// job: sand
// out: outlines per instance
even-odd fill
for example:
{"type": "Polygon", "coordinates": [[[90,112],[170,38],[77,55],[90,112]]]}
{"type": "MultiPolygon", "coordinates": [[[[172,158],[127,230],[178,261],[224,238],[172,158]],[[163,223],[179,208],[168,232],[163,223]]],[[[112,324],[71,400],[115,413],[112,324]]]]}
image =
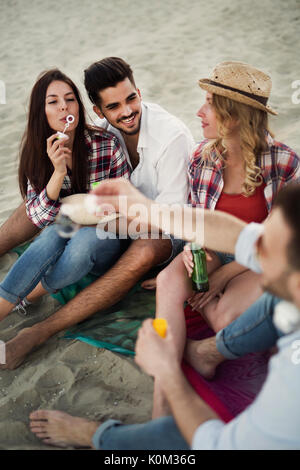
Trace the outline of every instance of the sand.
{"type": "MultiPolygon", "coordinates": [[[[0,30],[0,93],[5,84],[5,96],[0,94],[0,224],[4,221],[20,202],[16,176],[19,141],[24,130],[29,93],[37,76],[42,70],[56,66],[71,76],[81,90],[91,121],[95,116],[85,94],[82,71],[94,61],[110,55],[121,56],[131,64],[144,100],[157,102],[179,117],[188,125],[197,141],[202,139],[200,124],[196,114],[205,94],[197,87],[197,80],[207,75],[215,64],[223,60],[240,60],[248,62],[271,74],[273,81],[273,89],[270,104],[279,112],[279,116],[271,119],[271,126],[278,137],[300,154],[300,104],[292,103],[293,82],[300,79],[299,50],[300,0],[222,0],[163,0],[110,0],[71,0],[60,1],[32,0],[26,3],[22,0],[1,1],[0,30]]],[[[28,429],[28,416],[30,411],[38,408],[59,409],[81,416],[99,420],[114,417],[127,423],[142,422],[151,416],[152,380],[140,371],[131,359],[75,341],[63,339],[61,333],[30,355],[22,366],[15,371],[0,371],[0,449],[47,449],[28,429]]],[[[34,323],[53,313],[60,305],[48,296],[37,306],[30,309],[30,315],[25,318],[13,313],[0,325],[0,340],[7,340],[23,327],[34,323]]],[[[10,253],[0,258],[0,281],[4,277],[17,255],[10,253]]]]}

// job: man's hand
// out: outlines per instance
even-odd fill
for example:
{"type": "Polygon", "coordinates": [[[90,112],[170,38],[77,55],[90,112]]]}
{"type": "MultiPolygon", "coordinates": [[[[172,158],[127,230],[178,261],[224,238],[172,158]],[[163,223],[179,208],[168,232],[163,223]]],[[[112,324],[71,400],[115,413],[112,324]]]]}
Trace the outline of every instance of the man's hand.
{"type": "Polygon", "coordinates": [[[159,380],[166,377],[174,368],[180,367],[178,356],[171,332],[168,328],[165,338],[160,337],[153,327],[151,318],[144,321],[144,322],[138,333],[138,337],[136,345],[136,351],[135,362],[148,374],[159,380]]]}
{"type": "MultiPolygon", "coordinates": [[[[150,210],[152,201],[148,199],[127,180],[123,178],[119,178],[115,179],[111,179],[101,182],[90,194],[98,197],[96,201],[98,206],[97,212],[99,216],[99,208],[105,211],[109,210],[109,206],[111,206],[118,212],[126,217],[130,218],[130,209],[134,205],[142,204],[141,205],[150,210]],[[124,202],[126,197],[126,203],[124,202]],[[123,198],[119,197],[123,196],[123,198]]],[[[136,214],[133,210],[133,217],[136,217],[136,214]]]]}

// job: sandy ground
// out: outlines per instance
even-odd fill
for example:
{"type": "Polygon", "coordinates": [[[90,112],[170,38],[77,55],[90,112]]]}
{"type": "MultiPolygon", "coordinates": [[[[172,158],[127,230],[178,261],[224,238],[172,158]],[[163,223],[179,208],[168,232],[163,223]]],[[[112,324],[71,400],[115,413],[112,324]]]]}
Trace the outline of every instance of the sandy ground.
{"type": "MultiPolygon", "coordinates": [[[[38,74],[43,70],[56,66],[72,77],[82,91],[90,118],[94,117],[92,109],[85,95],[83,83],[83,70],[93,62],[109,55],[124,57],[132,66],[144,100],[157,102],[182,119],[190,128],[196,140],[201,140],[201,132],[196,113],[204,95],[197,86],[197,79],[207,76],[214,65],[223,60],[240,60],[253,64],[271,74],[273,81],[273,90],[270,104],[281,114],[271,120],[271,125],[278,138],[300,153],[300,104],[291,102],[293,93],[300,102],[300,86],[293,90],[292,83],[300,79],[299,50],[300,0],[213,0],[209,2],[202,0],[114,0],[108,1],[78,0],[53,1],[39,0],[2,0],[0,20],[0,86],[5,85],[5,101],[0,93],[0,224],[4,221],[20,202],[16,176],[19,143],[25,126],[29,93],[38,74]]],[[[126,422],[142,422],[151,416],[152,380],[140,372],[131,359],[75,341],[64,340],[60,334],[30,356],[16,371],[0,371],[0,449],[46,449],[28,430],[28,415],[31,410],[39,408],[54,408],[97,420],[110,417],[122,419],[126,422]]],[[[44,299],[40,305],[31,309],[29,318],[21,318],[16,312],[1,323],[0,339],[5,340],[14,336],[19,329],[42,319],[57,310],[58,304],[50,297],[44,299]]],[[[0,280],[4,277],[17,255],[10,253],[0,259],[0,280]]]]}

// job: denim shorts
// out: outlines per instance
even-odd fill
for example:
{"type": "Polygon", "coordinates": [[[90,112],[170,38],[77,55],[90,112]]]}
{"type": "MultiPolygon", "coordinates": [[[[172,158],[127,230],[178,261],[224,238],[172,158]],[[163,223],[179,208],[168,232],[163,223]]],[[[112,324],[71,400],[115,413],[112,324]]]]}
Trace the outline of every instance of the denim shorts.
{"type": "Polygon", "coordinates": [[[235,256],[234,255],[229,253],[215,252],[215,253],[219,258],[221,262],[222,266],[223,265],[227,264],[235,260],[235,256]]]}

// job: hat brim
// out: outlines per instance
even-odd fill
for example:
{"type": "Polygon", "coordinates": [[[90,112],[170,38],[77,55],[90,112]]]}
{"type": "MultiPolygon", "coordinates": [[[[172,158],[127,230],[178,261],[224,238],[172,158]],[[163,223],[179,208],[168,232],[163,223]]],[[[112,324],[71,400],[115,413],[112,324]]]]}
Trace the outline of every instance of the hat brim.
{"type": "Polygon", "coordinates": [[[197,82],[201,88],[211,93],[223,96],[231,99],[238,102],[260,109],[269,113],[273,115],[278,115],[278,113],[269,106],[266,106],[256,100],[237,92],[223,88],[220,86],[213,85],[209,79],[201,79],[197,82]]]}

